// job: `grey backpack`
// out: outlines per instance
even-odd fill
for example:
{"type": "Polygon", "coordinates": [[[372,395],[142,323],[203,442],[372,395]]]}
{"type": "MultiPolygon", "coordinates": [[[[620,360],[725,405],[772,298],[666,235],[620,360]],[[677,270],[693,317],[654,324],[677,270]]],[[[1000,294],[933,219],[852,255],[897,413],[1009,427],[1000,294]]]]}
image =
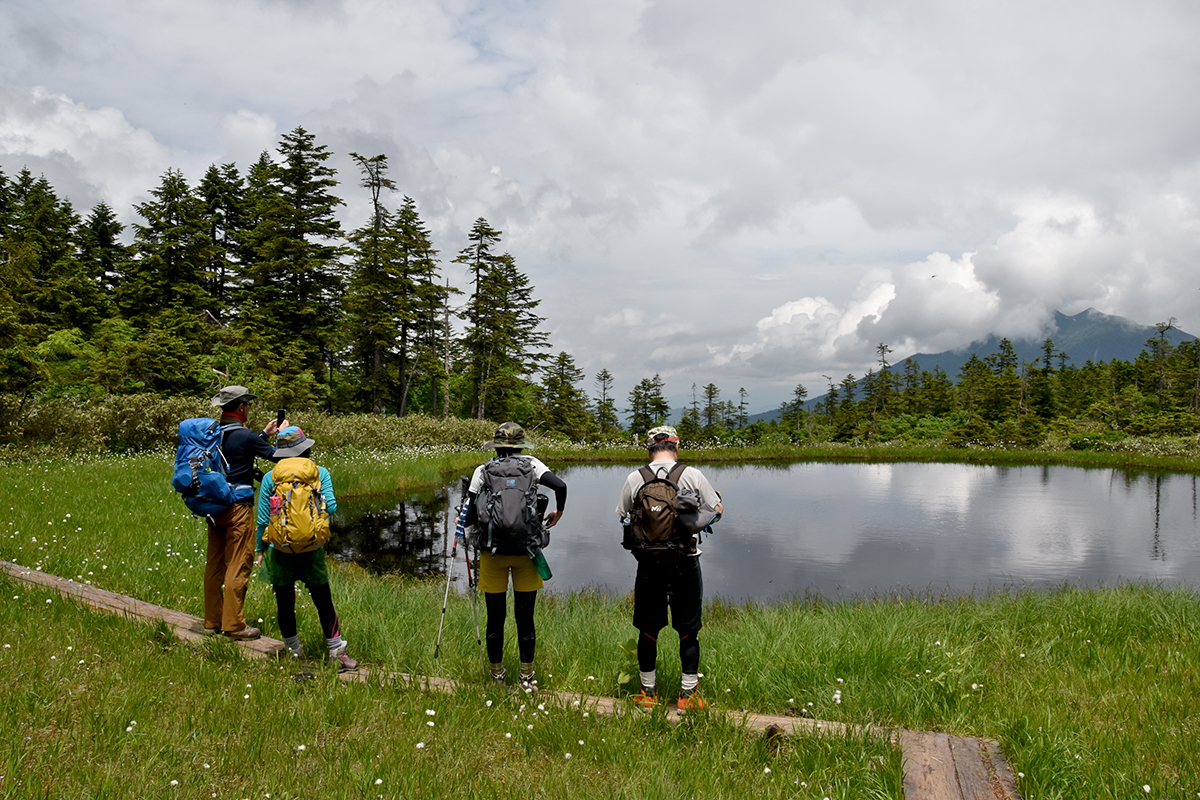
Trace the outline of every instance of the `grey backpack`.
{"type": "Polygon", "coordinates": [[[517,456],[508,456],[487,461],[482,468],[482,483],[477,501],[478,511],[478,546],[493,553],[514,555],[527,552],[529,546],[540,548],[548,544],[548,537],[542,523],[538,507],[537,479],[532,465],[528,459],[517,456]]]}

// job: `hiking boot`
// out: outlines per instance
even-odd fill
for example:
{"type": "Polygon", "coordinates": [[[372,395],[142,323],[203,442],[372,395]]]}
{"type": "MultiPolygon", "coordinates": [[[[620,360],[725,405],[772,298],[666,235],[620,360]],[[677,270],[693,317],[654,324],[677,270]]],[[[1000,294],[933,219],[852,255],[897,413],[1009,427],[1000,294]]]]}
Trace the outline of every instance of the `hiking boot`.
{"type": "Polygon", "coordinates": [[[281,655],[286,655],[298,659],[302,659],[302,648],[299,644],[294,647],[285,644],[285,648],[281,653],[281,655]]]}
{"type": "Polygon", "coordinates": [[[690,690],[681,690],[677,703],[677,709],[680,711],[700,710],[708,707],[709,703],[701,697],[697,688],[690,690]]]}
{"type": "Polygon", "coordinates": [[[334,650],[329,651],[329,660],[335,663],[339,672],[351,671],[357,669],[358,663],[346,655],[347,643],[344,639],[341,644],[334,650]]]}
{"type": "Polygon", "coordinates": [[[490,671],[490,675],[491,679],[495,684],[504,686],[507,673],[506,669],[502,668],[499,672],[494,671],[490,671]]]}
{"type": "Polygon", "coordinates": [[[261,637],[261,630],[255,627],[247,626],[239,630],[235,631],[227,631],[223,634],[227,637],[236,641],[248,641],[255,640],[261,637]]]}
{"type": "Polygon", "coordinates": [[[657,693],[655,688],[649,688],[642,686],[638,694],[632,696],[632,700],[634,704],[642,708],[652,708],[657,705],[658,701],[657,693]]]}
{"type": "Polygon", "coordinates": [[[219,627],[208,628],[210,627],[203,627],[203,634],[206,636],[215,636],[223,633],[219,627]]]}
{"type": "Polygon", "coordinates": [[[518,686],[527,693],[529,693],[538,689],[534,671],[531,670],[527,673],[519,673],[518,686]]]}

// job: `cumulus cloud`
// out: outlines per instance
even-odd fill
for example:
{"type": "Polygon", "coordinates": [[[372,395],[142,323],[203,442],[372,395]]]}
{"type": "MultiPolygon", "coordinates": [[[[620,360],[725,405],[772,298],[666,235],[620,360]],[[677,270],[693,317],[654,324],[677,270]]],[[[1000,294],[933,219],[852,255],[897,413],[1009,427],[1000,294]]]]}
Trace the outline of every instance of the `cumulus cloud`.
{"type": "Polygon", "coordinates": [[[173,164],[177,156],[147,132],[131,125],[120,110],[113,108],[90,109],[64,96],[40,87],[24,90],[10,86],[0,86],[0,164],[11,174],[26,166],[35,174],[45,174],[58,191],[70,197],[76,206],[86,207],[105,199],[119,215],[128,217],[132,203],[145,196],[148,189],[157,184],[159,175],[173,164]]]}
{"type": "Polygon", "coordinates": [[[79,203],[103,196],[121,212],[170,165],[195,178],[210,161],[247,163],[300,123],[335,153],[347,226],[361,225],[367,208],[348,152],[387,153],[402,194],[413,196],[447,263],[480,215],[505,233],[504,245],[534,282],[555,348],[568,350],[590,375],[607,366],[622,387],[658,371],[679,396],[694,382],[748,386],[754,406],[775,407],[797,380],[868,369],[881,341],[895,354],[953,348],[989,334],[1039,336],[1057,309],[1071,314],[1090,306],[1147,323],[1175,316],[1183,328],[1200,334],[1200,293],[1193,274],[1200,248],[1200,107],[1189,101],[1200,61],[1200,7],[1154,0],[1133,7],[1117,0],[1020,1],[985,8],[940,0],[901,5],[801,4],[746,0],[736,8],[713,0],[618,0],[593,7],[557,0],[524,5],[425,0],[388,5],[362,0],[124,4],[110,0],[10,0],[0,21],[0,165],[35,164],[79,203]]]}

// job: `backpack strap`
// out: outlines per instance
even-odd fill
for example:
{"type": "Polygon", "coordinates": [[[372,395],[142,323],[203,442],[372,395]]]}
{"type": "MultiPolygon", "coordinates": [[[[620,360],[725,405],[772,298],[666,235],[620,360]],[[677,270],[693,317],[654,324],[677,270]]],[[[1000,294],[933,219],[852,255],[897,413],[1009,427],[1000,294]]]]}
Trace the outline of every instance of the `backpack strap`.
{"type": "Polygon", "coordinates": [[[678,479],[687,465],[677,462],[675,466],[669,471],[665,479],[678,491],[678,479]]]}

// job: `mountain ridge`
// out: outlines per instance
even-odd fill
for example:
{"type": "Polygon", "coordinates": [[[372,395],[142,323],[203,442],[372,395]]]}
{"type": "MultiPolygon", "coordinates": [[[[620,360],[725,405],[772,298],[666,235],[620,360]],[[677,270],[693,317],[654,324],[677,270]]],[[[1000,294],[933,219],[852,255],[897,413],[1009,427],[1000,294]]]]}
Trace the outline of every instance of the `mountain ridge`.
{"type": "MultiPolygon", "coordinates": [[[[1022,364],[1041,358],[1045,337],[1053,340],[1056,351],[1065,353],[1069,362],[1081,367],[1088,361],[1095,363],[1114,360],[1133,361],[1146,347],[1146,339],[1159,336],[1156,326],[1139,324],[1127,318],[1089,309],[1071,316],[1055,310],[1055,329],[1040,339],[1009,339],[1022,364]]],[[[960,368],[973,354],[982,359],[998,352],[1002,337],[992,334],[985,338],[974,341],[960,348],[934,353],[918,353],[907,356],[894,363],[892,369],[901,369],[906,361],[915,360],[924,371],[940,367],[955,381],[960,368]]],[[[1167,341],[1173,345],[1197,339],[1194,335],[1173,327],[1165,333],[1167,341]]],[[[773,420],[779,418],[779,409],[750,415],[749,422],[773,420]]],[[[810,408],[824,399],[825,393],[806,401],[805,407],[810,408]]]]}

